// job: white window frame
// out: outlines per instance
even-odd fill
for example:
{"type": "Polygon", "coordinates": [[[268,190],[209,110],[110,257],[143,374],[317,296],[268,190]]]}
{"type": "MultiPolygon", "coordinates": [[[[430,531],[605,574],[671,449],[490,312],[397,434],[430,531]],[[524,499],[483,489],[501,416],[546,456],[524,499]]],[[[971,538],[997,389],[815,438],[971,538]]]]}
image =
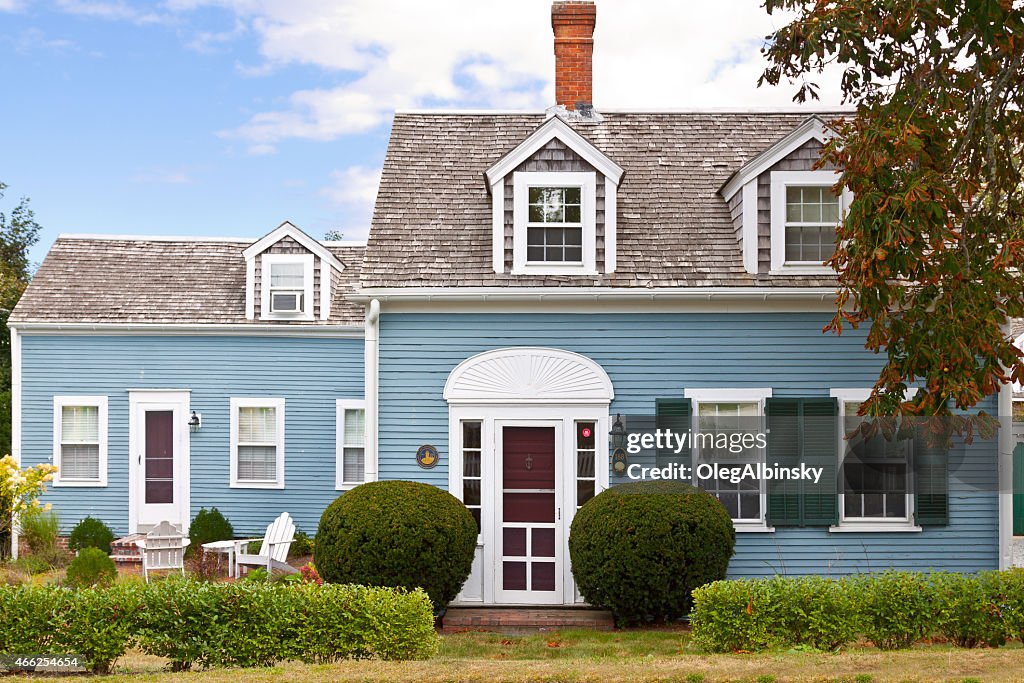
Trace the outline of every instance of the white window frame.
{"type": "Polygon", "coordinates": [[[229,487],[249,489],[285,489],[285,399],[277,397],[244,397],[230,399],[230,460],[229,487]],[[248,407],[263,408],[275,407],[276,429],[276,476],[274,481],[239,481],[238,475],[239,421],[239,409],[248,407]]]}
{"type": "MultiPolygon", "coordinates": [[[[758,416],[763,420],[765,413],[765,401],[773,395],[773,388],[697,388],[684,390],[684,396],[692,401],[692,428],[696,431],[699,425],[700,403],[758,403],[758,416]]],[[[735,530],[739,533],[771,533],[775,529],[767,524],[767,484],[762,480],[760,484],[760,518],[756,520],[733,520],[735,530]]],[[[696,474],[696,467],[699,457],[699,450],[695,446],[692,450],[692,460],[694,470],[692,482],[694,486],[700,486],[696,474]]],[[[759,449],[759,462],[766,462],[766,449],[759,449]]]]}
{"type": "Polygon", "coordinates": [[[359,445],[344,442],[344,422],[345,412],[351,410],[363,410],[365,426],[366,404],[365,400],[345,399],[337,399],[336,404],[336,490],[349,490],[370,480],[368,453],[366,442],[367,431],[364,425],[364,438],[363,443],[364,461],[363,480],[358,482],[344,482],[344,453],[346,448],[359,448],[359,445]]]}
{"type": "MultiPolygon", "coordinates": [[[[785,256],[786,195],[789,186],[813,187],[833,187],[839,180],[841,175],[838,171],[818,170],[816,171],[775,171],[770,174],[770,212],[771,274],[793,275],[798,274],[834,274],[835,270],[821,263],[808,261],[794,262],[787,262],[785,256]]],[[[841,221],[845,215],[853,196],[848,190],[844,189],[839,198],[841,221]]]]}
{"type": "MultiPolygon", "coordinates": [[[[845,518],[845,497],[842,479],[843,475],[842,466],[847,443],[843,429],[838,429],[839,434],[837,474],[840,480],[837,495],[837,501],[840,524],[829,528],[832,533],[851,532],[919,532],[923,529],[914,523],[913,512],[914,508],[913,481],[913,460],[907,461],[907,473],[906,477],[907,489],[905,508],[906,512],[905,518],[845,518]]],[[[845,403],[850,402],[862,402],[867,400],[873,390],[869,388],[834,388],[830,390],[830,397],[837,399],[840,424],[845,424],[845,403]]],[[[911,398],[917,393],[917,388],[908,388],[906,398],[911,398]]]]}
{"type": "Polygon", "coordinates": [[[261,319],[278,320],[314,320],[314,254],[262,254],[261,259],[261,319]],[[280,264],[302,264],[304,283],[303,290],[303,306],[301,312],[271,312],[271,266],[280,264]]]}
{"type": "Polygon", "coordinates": [[[513,275],[539,274],[544,275],[597,275],[596,264],[596,172],[514,172],[513,177],[514,198],[513,205],[513,275]],[[577,187],[581,188],[582,252],[582,264],[530,263],[527,259],[527,237],[529,189],[533,187],[577,187]]]}
{"type": "Polygon", "coordinates": [[[106,487],[108,483],[108,396],[53,396],[53,463],[58,469],[51,484],[55,487],[106,487]],[[62,408],[67,407],[79,407],[98,407],[98,436],[99,440],[98,459],[98,479],[66,479],[62,477],[61,457],[62,453],[62,408]]]}

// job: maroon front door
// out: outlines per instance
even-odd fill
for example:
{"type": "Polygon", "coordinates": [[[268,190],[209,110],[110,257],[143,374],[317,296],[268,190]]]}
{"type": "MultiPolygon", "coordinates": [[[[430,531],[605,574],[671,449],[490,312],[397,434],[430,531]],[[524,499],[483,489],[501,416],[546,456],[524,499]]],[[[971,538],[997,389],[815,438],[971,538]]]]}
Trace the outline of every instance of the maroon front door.
{"type": "Polygon", "coordinates": [[[503,426],[502,431],[502,446],[501,461],[502,491],[500,547],[500,585],[504,602],[552,603],[560,601],[560,566],[557,549],[559,541],[556,459],[556,428],[544,426],[503,426]]]}

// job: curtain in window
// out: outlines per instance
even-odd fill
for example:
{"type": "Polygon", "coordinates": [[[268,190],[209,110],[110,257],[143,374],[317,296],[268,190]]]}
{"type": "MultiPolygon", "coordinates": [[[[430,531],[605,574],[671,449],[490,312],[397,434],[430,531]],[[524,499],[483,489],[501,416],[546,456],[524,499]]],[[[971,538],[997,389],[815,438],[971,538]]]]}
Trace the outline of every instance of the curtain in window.
{"type": "Polygon", "coordinates": [[[272,481],[276,479],[277,439],[276,407],[241,407],[239,411],[238,448],[238,461],[237,476],[239,480],[272,481]]]}
{"type": "Polygon", "coordinates": [[[99,408],[95,406],[63,406],[61,418],[61,437],[60,476],[64,479],[87,479],[91,480],[99,478],[99,408]]]}

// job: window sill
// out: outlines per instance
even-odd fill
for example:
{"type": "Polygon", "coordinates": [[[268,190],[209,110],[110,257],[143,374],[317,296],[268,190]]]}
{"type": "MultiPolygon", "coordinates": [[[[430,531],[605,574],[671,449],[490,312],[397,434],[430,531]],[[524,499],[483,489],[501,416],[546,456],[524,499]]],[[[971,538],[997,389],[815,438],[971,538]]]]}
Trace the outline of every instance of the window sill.
{"type": "Polygon", "coordinates": [[[108,483],[104,480],[79,480],[61,481],[55,480],[51,482],[51,486],[55,488],[73,487],[84,488],[93,488],[106,487],[108,483]]]}
{"type": "Polygon", "coordinates": [[[285,487],[283,482],[243,482],[231,481],[228,488],[239,489],[284,489],[285,487]]]}
{"type": "Polygon", "coordinates": [[[774,268],[769,271],[769,275],[774,276],[801,275],[836,275],[836,271],[829,267],[807,264],[796,264],[788,265],[784,265],[774,268]]]}
{"type": "Polygon", "coordinates": [[[336,484],[336,491],[349,491],[367,482],[359,482],[357,483],[352,483],[336,484]]]}
{"type": "Polygon", "coordinates": [[[772,533],[776,530],[773,527],[767,525],[749,524],[736,524],[734,521],[734,526],[736,533],[772,533]]]}
{"type": "Polygon", "coordinates": [[[260,320],[277,321],[314,321],[314,315],[307,313],[298,313],[296,314],[269,314],[260,316],[260,320]]]}
{"type": "Polygon", "coordinates": [[[918,533],[922,531],[922,527],[907,522],[885,523],[857,523],[850,522],[835,526],[829,527],[829,533],[888,533],[892,532],[899,533],[918,533]]]}
{"type": "Polygon", "coordinates": [[[565,275],[588,276],[597,276],[600,274],[596,270],[569,266],[563,267],[551,266],[553,267],[541,266],[522,266],[513,268],[510,273],[512,275],[565,275]]]}

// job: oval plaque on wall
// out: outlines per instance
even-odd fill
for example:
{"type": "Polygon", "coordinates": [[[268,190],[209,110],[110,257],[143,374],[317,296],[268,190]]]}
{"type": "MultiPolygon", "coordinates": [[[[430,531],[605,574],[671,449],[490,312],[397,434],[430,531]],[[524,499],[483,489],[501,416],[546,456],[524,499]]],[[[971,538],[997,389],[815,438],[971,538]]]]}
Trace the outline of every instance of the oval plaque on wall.
{"type": "Polygon", "coordinates": [[[417,462],[421,468],[428,469],[435,467],[439,459],[438,452],[434,446],[428,444],[424,444],[417,449],[416,458],[417,462]]]}

